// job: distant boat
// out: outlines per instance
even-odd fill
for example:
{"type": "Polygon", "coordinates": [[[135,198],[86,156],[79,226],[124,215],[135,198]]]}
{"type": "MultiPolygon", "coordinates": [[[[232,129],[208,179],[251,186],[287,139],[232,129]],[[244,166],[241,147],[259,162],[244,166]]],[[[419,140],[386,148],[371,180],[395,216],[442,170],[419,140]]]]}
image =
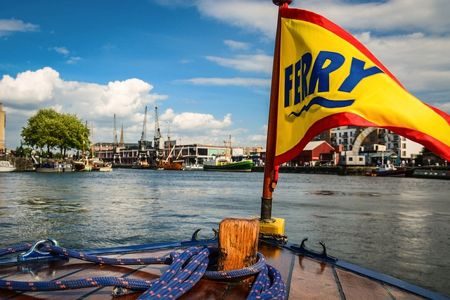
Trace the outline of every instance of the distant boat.
{"type": "Polygon", "coordinates": [[[369,171],[364,175],[369,176],[378,177],[382,176],[386,177],[387,176],[402,177],[406,175],[407,169],[403,167],[395,167],[395,166],[391,164],[387,164],[376,168],[369,171]]]}
{"type": "Polygon", "coordinates": [[[16,168],[8,161],[0,161],[0,172],[12,172],[16,170],[16,168]]]}
{"type": "Polygon", "coordinates": [[[112,164],[108,162],[104,162],[103,160],[96,158],[94,158],[88,161],[91,166],[91,170],[93,171],[106,172],[111,172],[112,170],[112,164]]]}
{"type": "Polygon", "coordinates": [[[186,165],[183,170],[188,171],[203,171],[203,165],[195,164],[191,165],[186,165]]]}
{"type": "Polygon", "coordinates": [[[39,173],[57,173],[68,172],[72,172],[73,170],[72,164],[63,162],[53,161],[47,161],[43,163],[42,163],[36,167],[35,171],[39,173]]]}
{"type": "Polygon", "coordinates": [[[183,162],[182,160],[172,161],[168,160],[170,161],[165,161],[160,163],[158,169],[163,168],[161,169],[168,170],[183,170],[183,162]]]}
{"type": "Polygon", "coordinates": [[[412,177],[421,178],[439,179],[443,179],[450,180],[450,169],[422,169],[418,168],[420,169],[414,169],[413,174],[412,172],[412,177]]]}
{"type": "Polygon", "coordinates": [[[88,159],[80,159],[82,160],[74,161],[73,164],[75,171],[82,172],[82,171],[86,172],[92,171],[92,166],[89,161],[88,159]]]}
{"type": "Polygon", "coordinates": [[[252,160],[244,160],[236,162],[233,162],[229,160],[224,157],[220,157],[216,159],[211,161],[205,161],[203,167],[204,171],[221,171],[244,172],[251,172],[252,169],[254,164],[252,160]]]}

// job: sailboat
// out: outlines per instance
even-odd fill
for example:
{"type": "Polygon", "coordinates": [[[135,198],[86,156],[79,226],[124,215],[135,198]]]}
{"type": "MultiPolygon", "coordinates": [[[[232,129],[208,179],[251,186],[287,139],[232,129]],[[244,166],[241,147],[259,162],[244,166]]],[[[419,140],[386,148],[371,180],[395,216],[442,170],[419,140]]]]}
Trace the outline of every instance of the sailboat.
{"type": "Polygon", "coordinates": [[[330,255],[322,242],[320,251],[311,250],[305,238],[300,244],[288,243],[284,231],[284,219],[272,217],[272,195],[278,180],[278,165],[292,158],[319,132],[331,126],[348,124],[385,126],[414,138],[450,161],[450,116],[417,100],[410,104],[414,110],[405,109],[412,98],[378,60],[360,43],[338,26],[320,15],[307,11],[287,7],[291,0],[274,0],[279,9],[270,104],[267,145],[260,220],[244,220],[226,219],[220,223],[218,237],[199,240],[197,230],[189,240],[77,251],[61,247],[52,239],[0,249],[0,256],[11,256],[0,261],[0,296],[8,298],[31,298],[37,291],[40,298],[88,298],[109,299],[116,297],[147,299],[271,299],[423,299],[448,299],[447,297],[395,278],[338,259],[330,255]],[[314,91],[297,102],[291,89],[303,79],[296,81],[294,71],[298,67],[311,79],[317,80],[314,91]],[[389,100],[401,102],[391,111],[386,112],[387,106],[358,111],[373,100],[378,103],[389,100]],[[330,78],[326,77],[339,69],[343,59],[349,59],[348,67],[339,71],[355,74],[330,78]],[[329,100],[333,95],[350,96],[339,100],[329,100]],[[363,80],[363,89],[351,92],[363,80]],[[238,268],[229,262],[238,263],[238,268]],[[47,281],[36,281],[36,277],[47,281]],[[339,83],[336,78],[345,80],[339,83]]]}

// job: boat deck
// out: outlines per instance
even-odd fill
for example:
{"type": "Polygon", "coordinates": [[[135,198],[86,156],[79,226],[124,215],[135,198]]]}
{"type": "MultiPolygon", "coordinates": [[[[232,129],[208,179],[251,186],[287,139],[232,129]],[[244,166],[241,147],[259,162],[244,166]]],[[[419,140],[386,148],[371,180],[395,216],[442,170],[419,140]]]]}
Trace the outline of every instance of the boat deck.
{"type": "MultiPolygon", "coordinates": [[[[361,276],[332,264],[295,253],[287,249],[270,245],[262,244],[259,251],[265,255],[267,262],[279,270],[287,286],[289,299],[422,299],[421,297],[379,281],[361,276]]],[[[30,263],[0,268],[0,279],[6,280],[37,281],[63,280],[86,278],[97,276],[112,276],[150,280],[157,278],[168,267],[164,265],[118,266],[98,265],[75,259],[30,263]]],[[[194,288],[181,297],[181,299],[245,299],[249,291],[249,284],[244,282],[224,282],[202,279],[194,288]]],[[[95,287],[75,290],[19,293],[7,290],[0,290],[0,299],[112,299],[112,287],[95,287]]],[[[152,251],[120,255],[109,255],[113,257],[160,257],[174,249],[159,251],[152,251]]],[[[114,299],[136,299],[142,292],[134,292],[119,297],[115,296],[114,299]]]]}

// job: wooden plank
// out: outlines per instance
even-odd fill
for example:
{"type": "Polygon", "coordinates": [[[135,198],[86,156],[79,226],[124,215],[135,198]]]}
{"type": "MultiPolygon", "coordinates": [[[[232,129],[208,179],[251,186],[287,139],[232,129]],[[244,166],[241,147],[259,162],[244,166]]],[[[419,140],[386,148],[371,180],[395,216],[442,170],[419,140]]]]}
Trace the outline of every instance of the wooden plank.
{"type": "Polygon", "coordinates": [[[290,299],[340,299],[340,296],[337,284],[334,277],[333,271],[331,266],[325,263],[316,261],[306,257],[298,256],[292,273],[290,288],[290,293],[289,295],[290,299]]]}
{"type": "Polygon", "coordinates": [[[383,286],[385,287],[394,298],[398,300],[406,299],[410,300],[409,299],[413,300],[426,299],[419,296],[415,295],[411,293],[392,286],[384,284],[383,286]]]}
{"type": "Polygon", "coordinates": [[[291,279],[292,270],[294,266],[297,256],[290,251],[282,248],[276,247],[262,243],[260,243],[259,247],[259,251],[263,254],[266,259],[266,263],[276,268],[280,273],[283,279],[288,287],[291,279]]]}
{"type": "Polygon", "coordinates": [[[356,299],[393,299],[386,289],[378,282],[338,268],[336,270],[338,276],[344,293],[347,300],[356,299]]]}

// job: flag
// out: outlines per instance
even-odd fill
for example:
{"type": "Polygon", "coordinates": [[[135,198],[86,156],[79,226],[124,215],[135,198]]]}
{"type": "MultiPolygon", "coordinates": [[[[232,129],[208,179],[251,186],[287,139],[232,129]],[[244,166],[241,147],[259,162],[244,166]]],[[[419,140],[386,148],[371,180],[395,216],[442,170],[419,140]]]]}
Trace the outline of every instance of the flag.
{"type": "Polygon", "coordinates": [[[450,115],[426,104],[410,94],[378,59],[354,37],[334,23],[319,15],[305,10],[282,7],[280,11],[279,32],[279,68],[274,70],[278,78],[278,91],[277,96],[275,165],[291,160],[300,153],[306,144],[314,137],[325,130],[346,125],[385,128],[419,143],[445,159],[450,161],[450,115]]]}

